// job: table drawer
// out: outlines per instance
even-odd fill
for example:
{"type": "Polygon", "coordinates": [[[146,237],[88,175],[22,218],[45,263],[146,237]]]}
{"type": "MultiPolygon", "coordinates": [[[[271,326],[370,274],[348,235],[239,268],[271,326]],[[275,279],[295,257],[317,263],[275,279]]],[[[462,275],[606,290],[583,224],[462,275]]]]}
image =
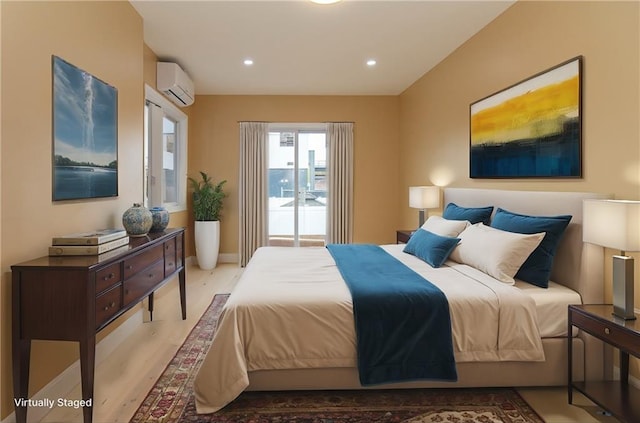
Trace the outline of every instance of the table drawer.
{"type": "Polygon", "coordinates": [[[96,314],[96,329],[98,328],[117,313],[122,308],[122,300],[121,291],[122,285],[118,284],[96,298],[95,310],[96,314]]]}
{"type": "Polygon", "coordinates": [[[124,261],[124,278],[126,279],[146,268],[153,263],[163,258],[163,245],[158,245],[144,252],[124,261]]]}
{"type": "Polygon", "coordinates": [[[593,336],[597,337],[614,346],[628,351],[630,345],[637,352],[640,348],[640,338],[621,328],[613,322],[602,321],[591,318],[580,313],[572,312],[572,323],[593,336]]]}
{"type": "MultiPolygon", "coordinates": [[[[137,301],[152,292],[154,287],[164,279],[164,260],[160,260],[152,265],[128,279],[124,281],[124,305],[137,301]]],[[[163,252],[161,248],[159,252],[163,252]]]]}
{"type": "Polygon", "coordinates": [[[173,273],[176,269],[176,242],[175,238],[165,242],[164,245],[165,276],[168,276],[173,273]]]}
{"type": "Polygon", "coordinates": [[[121,261],[108,266],[96,272],[95,280],[96,288],[96,294],[99,294],[104,291],[116,284],[122,281],[121,268],[121,261]]]}

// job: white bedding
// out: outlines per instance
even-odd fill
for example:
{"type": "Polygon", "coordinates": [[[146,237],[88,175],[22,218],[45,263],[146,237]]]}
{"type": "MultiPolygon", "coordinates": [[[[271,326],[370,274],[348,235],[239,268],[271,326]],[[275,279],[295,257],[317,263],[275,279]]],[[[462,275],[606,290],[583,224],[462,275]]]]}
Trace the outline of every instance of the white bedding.
{"type": "MultiPolygon", "coordinates": [[[[325,367],[356,367],[355,331],[350,294],[329,252],[324,248],[263,247],[255,253],[229,299],[219,323],[214,340],[195,380],[196,407],[199,414],[215,412],[230,402],[249,385],[247,372],[254,370],[325,367]]],[[[440,288],[447,296],[450,308],[456,362],[479,361],[544,361],[544,355],[537,321],[536,300],[516,287],[504,284],[469,266],[448,262],[446,266],[435,269],[418,259],[402,252],[403,245],[386,245],[384,249],[440,288]]]]}
{"type": "MultiPolygon", "coordinates": [[[[566,336],[568,319],[568,304],[582,304],[581,297],[579,293],[563,285],[550,281],[547,290],[516,279],[515,286],[534,300],[537,312],[539,332],[542,338],[549,338],[566,336]]],[[[578,330],[574,328],[574,336],[578,334],[578,330]]]]}

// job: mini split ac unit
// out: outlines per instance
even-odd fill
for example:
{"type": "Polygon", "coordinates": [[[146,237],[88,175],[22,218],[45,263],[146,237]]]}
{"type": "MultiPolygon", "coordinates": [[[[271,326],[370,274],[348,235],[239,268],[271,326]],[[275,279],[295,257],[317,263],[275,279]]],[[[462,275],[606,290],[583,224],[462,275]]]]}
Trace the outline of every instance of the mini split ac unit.
{"type": "Polygon", "coordinates": [[[168,98],[181,107],[188,106],[194,103],[195,96],[193,83],[187,74],[182,70],[178,64],[169,62],[157,62],[157,86],[158,90],[165,94],[168,98]]]}

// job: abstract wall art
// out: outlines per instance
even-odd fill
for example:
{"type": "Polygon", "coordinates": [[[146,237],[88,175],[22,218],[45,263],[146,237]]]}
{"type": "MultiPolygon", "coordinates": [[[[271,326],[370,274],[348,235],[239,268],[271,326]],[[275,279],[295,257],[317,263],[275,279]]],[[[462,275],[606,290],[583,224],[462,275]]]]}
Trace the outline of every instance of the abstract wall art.
{"type": "Polygon", "coordinates": [[[582,57],[578,56],[471,104],[470,109],[470,178],[513,178],[582,177],[581,156],[581,91],[582,57]]]}

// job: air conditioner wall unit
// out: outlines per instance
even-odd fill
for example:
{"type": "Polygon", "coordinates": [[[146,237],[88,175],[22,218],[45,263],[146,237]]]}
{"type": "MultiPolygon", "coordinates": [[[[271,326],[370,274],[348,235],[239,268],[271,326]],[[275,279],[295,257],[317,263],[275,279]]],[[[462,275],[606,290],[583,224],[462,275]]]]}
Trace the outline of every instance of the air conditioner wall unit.
{"type": "Polygon", "coordinates": [[[170,62],[157,62],[157,88],[171,100],[179,106],[184,107],[193,104],[195,99],[194,86],[193,82],[178,64],[170,62]]]}

